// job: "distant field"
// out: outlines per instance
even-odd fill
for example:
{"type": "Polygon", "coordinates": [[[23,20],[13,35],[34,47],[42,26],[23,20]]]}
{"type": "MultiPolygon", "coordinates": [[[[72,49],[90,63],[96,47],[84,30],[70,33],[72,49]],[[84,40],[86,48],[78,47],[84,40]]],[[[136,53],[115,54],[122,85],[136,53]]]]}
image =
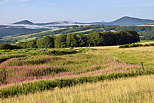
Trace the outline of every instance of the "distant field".
{"type": "Polygon", "coordinates": [[[140,26],[154,26],[154,25],[137,25],[140,26]]]}
{"type": "Polygon", "coordinates": [[[86,30],[75,32],[72,33],[82,33],[87,32],[92,30],[94,29],[89,29],[87,30],[86,30]]]}
{"type": "Polygon", "coordinates": [[[147,76],[143,76],[130,78],[126,78],[115,80],[101,82],[93,83],[89,83],[72,87],[68,87],[60,89],[61,88],[56,88],[52,90],[41,92],[36,93],[34,94],[24,95],[16,97],[0,100],[0,103],[153,103],[154,101],[154,80],[153,82],[154,75],[151,75],[147,76]]]}
{"type": "Polygon", "coordinates": [[[22,34],[10,35],[2,37],[1,41],[26,41],[31,40],[35,38],[41,38],[45,36],[50,36],[62,34],[74,33],[77,34],[88,34],[94,32],[112,31],[127,30],[132,30],[137,31],[140,35],[141,38],[145,40],[149,40],[153,39],[154,35],[154,26],[150,25],[151,26],[147,25],[131,26],[126,26],[110,25],[89,25],[87,26],[71,26],[69,27],[56,29],[52,30],[48,30],[40,32],[37,32],[29,34],[24,34],[24,35],[22,34]]]}
{"type": "Polygon", "coordinates": [[[154,40],[142,40],[139,42],[138,43],[146,44],[150,43],[154,43],[154,40]]]}

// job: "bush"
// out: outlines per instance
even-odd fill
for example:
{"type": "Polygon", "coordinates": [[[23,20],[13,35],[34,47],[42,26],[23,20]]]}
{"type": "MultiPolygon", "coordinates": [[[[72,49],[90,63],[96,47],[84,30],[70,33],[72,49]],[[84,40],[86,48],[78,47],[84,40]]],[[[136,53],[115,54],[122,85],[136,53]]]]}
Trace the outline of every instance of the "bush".
{"type": "Polygon", "coordinates": [[[49,50],[41,52],[41,55],[59,55],[72,54],[76,53],[78,52],[74,49],[52,49],[54,50],[49,50]]]}
{"type": "MultiPolygon", "coordinates": [[[[26,74],[28,76],[36,76],[37,77],[44,76],[48,75],[55,74],[62,72],[66,72],[66,70],[62,68],[53,68],[50,67],[46,68],[42,68],[38,69],[40,68],[28,70],[26,74]]],[[[26,72],[26,71],[25,70],[25,72],[26,72]]]]}
{"type": "Polygon", "coordinates": [[[0,44],[0,50],[8,49],[12,49],[10,50],[15,49],[20,49],[20,47],[9,44],[0,44]]]}
{"type": "Polygon", "coordinates": [[[0,63],[6,61],[8,59],[10,59],[16,57],[24,57],[24,55],[3,55],[5,56],[1,56],[0,59],[0,63]]]}
{"type": "Polygon", "coordinates": [[[140,75],[145,75],[154,74],[154,71],[137,71],[139,72],[123,73],[118,73],[114,74],[116,73],[105,75],[91,76],[83,77],[67,78],[51,80],[43,80],[31,82],[25,83],[23,83],[19,85],[13,85],[5,87],[2,87],[0,90],[0,98],[6,98],[8,97],[17,95],[22,94],[34,93],[34,92],[46,90],[52,89],[56,87],[60,87],[60,88],[68,86],[73,86],[77,84],[82,84],[88,82],[95,82],[105,80],[109,79],[108,80],[119,78],[128,77],[132,77],[140,75]]]}
{"type": "Polygon", "coordinates": [[[120,45],[119,48],[126,48],[135,47],[148,46],[154,46],[154,43],[144,44],[140,44],[134,43],[132,44],[128,44],[120,45]]]}
{"type": "Polygon", "coordinates": [[[149,43],[151,44],[147,44],[150,46],[154,46],[154,43],[149,43]]]}
{"type": "Polygon", "coordinates": [[[139,47],[144,46],[142,44],[138,44],[132,43],[134,44],[130,44],[130,47],[139,47]]]}
{"type": "Polygon", "coordinates": [[[129,48],[131,46],[128,44],[123,44],[125,45],[120,45],[119,48],[129,48]]]}
{"type": "Polygon", "coordinates": [[[88,48],[79,48],[78,51],[80,53],[84,53],[89,51],[94,49],[88,48]]]}

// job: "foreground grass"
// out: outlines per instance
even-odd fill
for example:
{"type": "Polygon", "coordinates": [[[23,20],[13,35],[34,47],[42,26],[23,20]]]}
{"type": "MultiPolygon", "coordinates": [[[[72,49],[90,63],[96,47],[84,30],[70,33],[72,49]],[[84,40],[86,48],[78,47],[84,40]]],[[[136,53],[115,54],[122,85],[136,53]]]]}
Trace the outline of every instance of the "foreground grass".
{"type": "Polygon", "coordinates": [[[48,91],[40,92],[34,94],[24,95],[17,97],[9,98],[0,100],[0,103],[153,103],[154,101],[154,80],[153,82],[154,75],[147,75],[149,76],[145,76],[126,78],[108,81],[107,80],[102,82],[92,83],[83,84],[81,85],[77,85],[73,87],[67,87],[60,89],[61,88],[56,88],[48,91]]]}

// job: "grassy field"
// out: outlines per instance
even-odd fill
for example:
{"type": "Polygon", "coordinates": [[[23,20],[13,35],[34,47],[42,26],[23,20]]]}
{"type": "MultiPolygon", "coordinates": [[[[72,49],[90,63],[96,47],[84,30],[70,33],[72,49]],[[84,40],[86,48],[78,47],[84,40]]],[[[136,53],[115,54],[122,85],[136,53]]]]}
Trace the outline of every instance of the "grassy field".
{"type": "Polygon", "coordinates": [[[61,88],[56,88],[48,91],[40,92],[34,94],[24,95],[16,97],[5,99],[1,100],[0,103],[153,103],[154,101],[154,82],[153,80],[154,76],[152,75],[148,75],[150,76],[142,76],[138,77],[126,78],[108,81],[94,83],[90,83],[79,85],[77,85],[73,87],[67,87],[60,89],[61,88]]]}
{"type": "Polygon", "coordinates": [[[139,42],[137,42],[143,44],[154,43],[154,40],[142,40],[139,42]]]}
{"type": "Polygon", "coordinates": [[[48,54],[53,50],[51,49],[33,49],[35,50],[27,49],[4,52],[2,52],[1,58],[5,60],[0,64],[1,70],[6,70],[8,71],[8,75],[6,78],[7,83],[21,82],[22,81],[38,79],[51,78],[72,77],[98,75],[102,74],[119,73],[124,73],[137,71],[141,71],[141,66],[140,62],[144,62],[145,68],[147,70],[153,70],[154,66],[154,62],[153,57],[154,59],[153,51],[154,53],[154,47],[145,47],[147,48],[141,47],[137,48],[121,49],[115,46],[111,47],[92,47],[91,49],[87,49],[79,50],[81,49],[78,50],[83,52],[79,53],[78,53],[66,55],[60,55],[56,56],[51,53],[50,57],[48,54]],[[52,73],[47,73],[46,70],[49,72],[49,71],[52,73]],[[47,55],[41,55],[45,53],[47,55]],[[20,74],[22,75],[17,75],[20,74]]]}
{"type": "MultiPolygon", "coordinates": [[[[106,46],[104,47],[93,47],[89,48],[61,49],[32,49],[10,50],[0,50],[0,74],[1,72],[0,81],[0,96],[6,92],[13,96],[18,94],[18,91],[14,94],[10,94],[12,90],[22,83],[30,83],[34,81],[47,80],[45,85],[40,82],[36,83],[40,88],[43,86],[48,86],[49,80],[53,80],[65,78],[69,78],[68,81],[72,81],[78,84],[76,81],[77,80],[81,81],[83,79],[80,77],[88,77],[87,82],[92,80],[88,79],[94,79],[91,81],[99,81],[105,78],[107,79],[120,77],[121,74],[117,77],[113,74],[121,73],[124,74],[122,77],[127,77],[132,75],[131,73],[143,72],[143,68],[140,63],[143,62],[144,66],[145,72],[154,72],[154,46],[143,47],[125,48],[120,48],[117,46],[106,46]],[[108,77],[100,77],[96,78],[94,76],[102,76],[100,75],[108,77]],[[71,79],[72,78],[76,78],[75,80],[71,79]],[[130,73],[130,75],[124,75],[130,73]],[[98,80],[98,78],[103,78],[98,80]],[[6,87],[6,91],[4,90],[6,87]]],[[[86,103],[90,103],[94,100],[84,99],[82,100],[88,102],[86,103]]],[[[37,92],[37,86],[34,91],[28,90],[30,91],[25,93],[37,92]]],[[[23,91],[19,94],[25,94],[23,91]]],[[[59,103],[64,103],[62,102],[55,101],[59,103]]],[[[26,84],[24,84],[24,86],[29,86],[26,84]]],[[[40,89],[42,90],[49,90],[47,89],[40,89]]],[[[122,98],[121,96],[116,98],[122,98]]],[[[139,103],[137,102],[131,102],[134,103],[139,103]]],[[[35,86],[35,83],[34,84],[31,85],[35,86]]],[[[63,95],[62,93],[58,95],[63,95]]],[[[96,98],[94,98],[95,103],[96,98]]],[[[123,101],[122,99],[118,101],[123,101]]],[[[56,81],[52,81],[56,83],[56,81]]],[[[66,83],[68,86],[70,85],[66,83]]],[[[63,80],[66,81],[67,83],[67,80],[63,80]]],[[[87,84],[90,85],[92,84],[87,84]]],[[[66,86],[61,86],[64,87],[66,86]]],[[[74,88],[76,87],[71,87],[74,88]]],[[[58,90],[60,89],[55,89],[58,90]]]]}

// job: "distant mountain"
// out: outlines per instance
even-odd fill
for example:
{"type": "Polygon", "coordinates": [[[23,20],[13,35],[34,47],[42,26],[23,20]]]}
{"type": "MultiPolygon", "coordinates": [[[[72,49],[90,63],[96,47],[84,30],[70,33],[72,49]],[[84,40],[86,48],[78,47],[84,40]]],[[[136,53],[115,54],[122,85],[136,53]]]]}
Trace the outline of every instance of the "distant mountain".
{"type": "Polygon", "coordinates": [[[12,23],[15,24],[22,24],[29,25],[33,25],[34,23],[28,20],[23,20],[18,22],[12,23]]]}
{"type": "Polygon", "coordinates": [[[63,24],[61,25],[65,24],[63,25],[68,24],[81,24],[79,22],[75,22],[67,21],[58,21],[45,23],[34,23],[28,20],[24,20],[17,22],[16,22],[12,24],[17,24],[30,25],[52,25],[63,24]]]}
{"type": "MultiPolygon", "coordinates": [[[[154,24],[154,20],[145,19],[141,19],[132,17],[125,16],[112,22],[93,22],[85,23],[79,22],[63,21],[59,21],[44,23],[34,23],[28,20],[24,20],[17,22],[16,22],[12,24],[4,25],[0,25],[0,35],[1,37],[5,36],[14,35],[21,35],[29,33],[39,32],[45,30],[50,30],[54,29],[63,28],[76,25],[80,26],[81,25],[146,25],[144,24],[149,25],[151,24],[152,25],[154,24]]],[[[67,33],[69,33],[68,31],[67,33]]]]}
{"type": "Polygon", "coordinates": [[[87,24],[98,25],[103,25],[109,23],[107,22],[91,22],[87,24]]]}
{"type": "Polygon", "coordinates": [[[125,16],[112,22],[107,23],[107,25],[144,25],[145,24],[154,22],[154,20],[146,19],[142,19],[131,17],[125,16]]]}
{"type": "Polygon", "coordinates": [[[16,34],[21,35],[32,33],[39,32],[43,31],[48,30],[50,29],[41,28],[35,29],[26,28],[12,27],[0,27],[0,37],[14,35],[18,35],[16,34]]]}
{"type": "Polygon", "coordinates": [[[12,24],[16,24],[31,25],[46,26],[48,25],[53,26],[58,26],[56,25],[60,26],[79,25],[142,25],[150,23],[153,23],[154,21],[154,20],[146,19],[135,18],[133,17],[125,16],[121,18],[111,22],[95,22],[83,23],[79,22],[63,21],[50,22],[46,23],[34,23],[28,20],[25,20],[14,23],[12,24]]]}

